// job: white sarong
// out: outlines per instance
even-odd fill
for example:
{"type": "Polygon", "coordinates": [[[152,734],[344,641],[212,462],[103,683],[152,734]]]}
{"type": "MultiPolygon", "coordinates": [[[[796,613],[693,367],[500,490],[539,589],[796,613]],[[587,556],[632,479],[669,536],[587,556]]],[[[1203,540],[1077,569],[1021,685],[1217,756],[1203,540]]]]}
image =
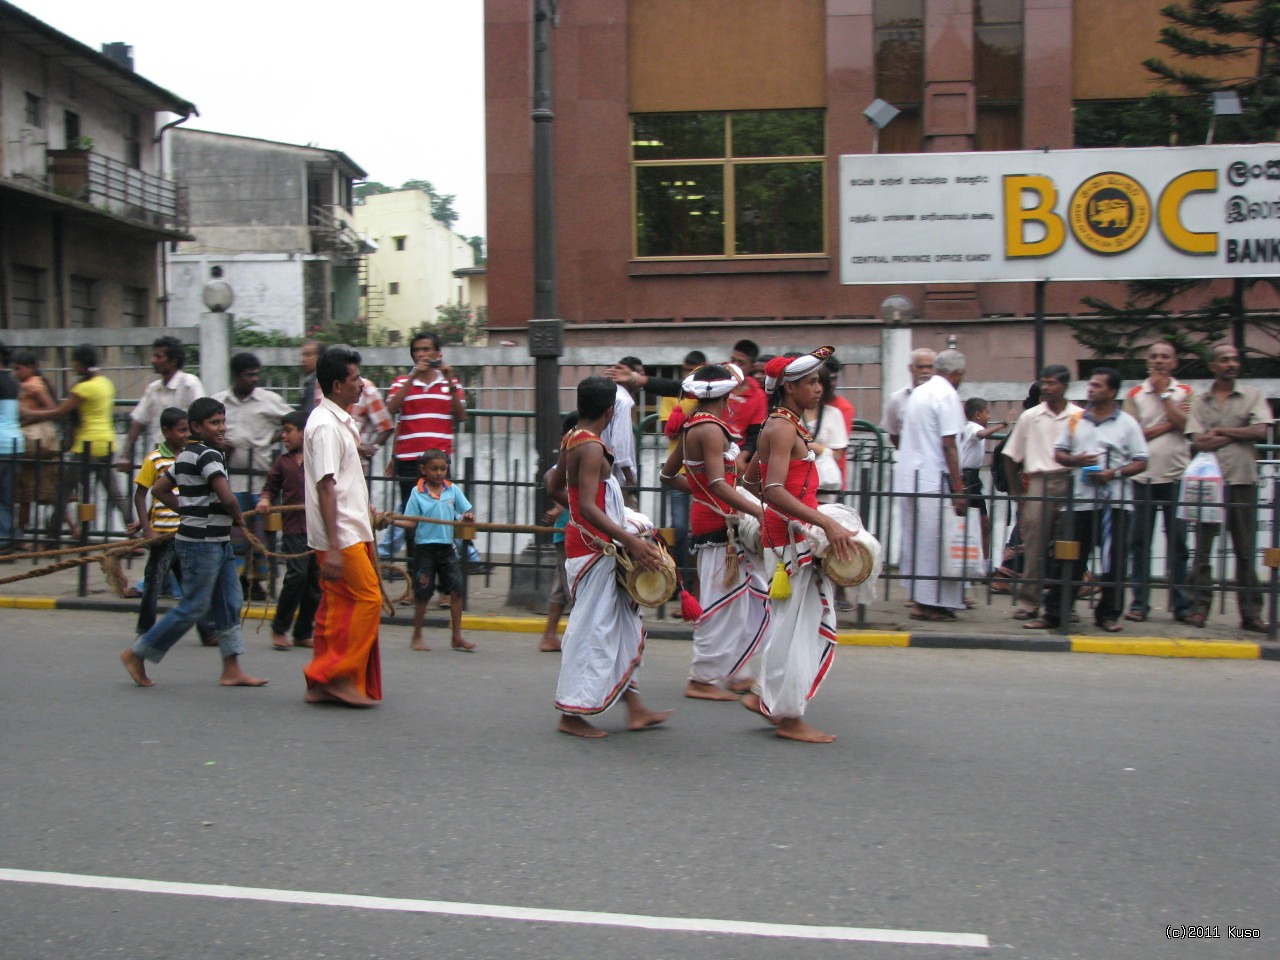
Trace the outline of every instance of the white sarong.
{"type": "MultiPolygon", "coordinates": [[[[616,576],[617,561],[612,557],[594,553],[586,556],[566,559],[566,573],[575,602],[562,641],[561,666],[555,701],[556,709],[568,715],[589,716],[603,713],[628,689],[634,687],[634,675],[640,664],[644,646],[645,634],[638,606],[618,583],[616,576]]],[[[625,521],[621,488],[611,476],[605,484],[605,513],[619,526],[625,521]]]]}
{"type": "Polygon", "coordinates": [[[700,602],[703,612],[693,631],[693,655],[690,679],[704,684],[722,684],[737,676],[768,633],[770,620],[770,605],[768,587],[746,553],[740,549],[737,581],[726,587],[726,545],[722,543],[705,543],[695,547],[700,588],[700,602]]]}
{"type": "Polygon", "coordinates": [[[772,569],[780,559],[785,562],[790,581],[790,596],[783,600],[772,600],[771,627],[760,657],[760,701],[765,714],[777,720],[802,716],[809,700],[815,695],[834,658],[836,619],[831,603],[831,586],[812,555],[808,540],[803,540],[785,551],[766,549],[766,561],[772,569]]]}
{"type": "MultiPolygon", "coordinates": [[[[900,574],[907,584],[911,600],[923,605],[960,610],[965,608],[963,581],[940,581],[943,543],[943,522],[942,511],[952,509],[951,498],[923,497],[900,497],[901,537],[900,574]]],[[[941,484],[927,490],[922,483],[920,493],[940,493],[941,484]]]]}

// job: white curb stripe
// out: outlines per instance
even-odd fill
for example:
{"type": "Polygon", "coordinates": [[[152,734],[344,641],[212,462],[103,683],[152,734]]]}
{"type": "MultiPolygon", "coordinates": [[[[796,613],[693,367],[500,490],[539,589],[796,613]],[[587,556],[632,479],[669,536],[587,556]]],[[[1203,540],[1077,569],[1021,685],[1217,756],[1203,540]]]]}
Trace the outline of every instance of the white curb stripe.
{"type": "Polygon", "coordinates": [[[261,888],[173,882],[0,868],[0,881],[126,892],[148,893],[405,912],[526,921],[608,926],[654,930],[802,939],[988,948],[988,937],[978,934],[868,928],[778,924],[747,921],[664,917],[429,900],[407,899],[261,888]]]}

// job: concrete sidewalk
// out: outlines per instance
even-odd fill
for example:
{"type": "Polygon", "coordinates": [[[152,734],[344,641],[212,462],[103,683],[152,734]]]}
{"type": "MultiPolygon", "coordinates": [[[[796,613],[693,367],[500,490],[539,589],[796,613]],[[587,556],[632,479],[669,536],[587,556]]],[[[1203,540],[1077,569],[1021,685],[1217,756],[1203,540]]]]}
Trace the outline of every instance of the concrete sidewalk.
{"type": "MultiPolygon", "coordinates": [[[[1012,619],[1013,603],[1007,595],[988,595],[984,585],[972,588],[976,606],[959,614],[955,622],[929,623],[909,619],[905,591],[896,583],[890,585],[888,600],[883,582],[876,602],[868,606],[861,627],[856,613],[840,613],[838,641],[846,645],[939,647],[1054,652],[1083,652],[1157,656],[1280,660],[1280,643],[1268,642],[1264,635],[1240,632],[1233,604],[1224,611],[1214,610],[1206,627],[1201,630],[1176,622],[1166,610],[1155,608],[1148,623],[1123,622],[1124,632],[1110,635],[1095,628],[1086,601],[1076,603],[1080,619],[1069,636],[1022,629],[1022,623],[1012,619]]],[[[119,598],[107,584],[98,565],[89,565],[86,596],[78,596],[80,571],[66,570],[0,586],[0,607],[94,610],[130,615],[136,612],[137,600],[119,598]]],[[[508,605],[509,568],[497,567],[491,574],[469,578],[464,630],[542,633],[546,613],[508,605]]],[[[679,619],[679,603],[645,613],[649,636],[662,639],[691,639],[692,626],[679,619]]],[[[39,568],[40,562],[20,559],[0,563],[0,580],[39,568]]],[[[409,627],[412,619],[412,604],[397,602],[397,615],[383,619],[388,625],[409,627]]],[[[448,613],[433,606],[426,621],[432,631],[448,627],[448,613]]],[[[398,602],[405,596],[405,580],[388,581],[387,593],[398,602]]],[[[251,619],[270,618],[271,605],[252,604],[247,615],[251,619]]],[[[135,559],[125,571],[134,582],[142,576],[144,559],[135,559]]],[[[1157,604],[1164,601],[1164,592],[1156,590],[1157,604]]],[[[131,628],[121,623],[122,636],[131,628]]]]}

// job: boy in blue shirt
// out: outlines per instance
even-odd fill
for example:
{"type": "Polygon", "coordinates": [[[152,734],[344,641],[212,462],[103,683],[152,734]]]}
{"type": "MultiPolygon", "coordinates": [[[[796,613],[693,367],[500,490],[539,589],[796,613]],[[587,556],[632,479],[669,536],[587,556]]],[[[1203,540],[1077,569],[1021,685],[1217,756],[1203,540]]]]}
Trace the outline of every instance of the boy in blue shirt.
{"type": "MultiPolygon", "coordinates": [[[[395,525],[415,531],[413,552],[413,568],[415,611],[411,649],[425,651],[430,649],[423,640],[422,633],[426,609],[437,587],[449,594],[453,650],[473,652],[476,645],[463,639],[461,632],[462,598],[462,580],[459,561],[454,546],[454,527],[448,524],[398,520],[395,525]]],[[[459,487],[447,480],[449,465],[447,454],[438,449],[429,449],[421,454],[417,463],[420,478],[409,496],[403,512],[405,516],[447,521],[474,521],[472,506],[459,487]]]]}

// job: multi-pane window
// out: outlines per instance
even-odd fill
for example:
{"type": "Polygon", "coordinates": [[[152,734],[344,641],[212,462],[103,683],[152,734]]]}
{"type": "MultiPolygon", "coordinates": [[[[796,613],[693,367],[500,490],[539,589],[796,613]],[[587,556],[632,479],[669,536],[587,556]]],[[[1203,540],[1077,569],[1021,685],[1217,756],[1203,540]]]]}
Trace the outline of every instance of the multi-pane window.
{"type": "Polygon", "coordinates": [[[45,306],[44,285],[44,271],[38,268],[19,265],[12,265],[9,276],[11,291],[12,315],[12,324],[14,329],[41,329],[44,325],[44,310],[45,306]]]}
{"type": "Polygon", "coordinates": [[[901,111],[879,134],[879,151],[883,153],[919,152],[923,150],[923,129],[922,110],[924,98],[925,65],[924,44],[924,0],[875,0],[873,5],[874,27],[876,96],[890,103],[901,111]]]}
{"type": "Polygon", "coordinates": [[[1023,51],[1023,0],[974,0],[974,60],[977,109],[977,136],[975,146],[979,151],[1022,149],[1023,51]]]}
{"type": "Polygon", "coordinates": [[[70,303],[70,327],[75,328],[92,328],[97,326],[97,317],[96,280],[81,276],[72,276],[69,283],[70,303]]]}
{"type": "Polygon", "coordinates": [[[24,118],[26,125],[34,127],[44,127],[44,115],[42,97],[26,91],[25,96],[24,118]]]}
{"type": "Polygon", "coordinates": [[[63,117],[64,125],[64,140],[66,149],[76,149],[81,136],[81,127],[79,114],[73,111],[66,110],[63,117]]]}
{"type": "Polygon", "coordinates": [[[146,327],[149,323],[148,309],[149,299],[149,291],[145,287],[125,286],[122,291],[122,317],[123,325],[127,327],[146,327]]]}
{"type": "Polygon", "coordinates": [[[822,109],[769,110],[765,111],[652,114],[634,115],[632,140],[636,257],[645,258],[763,256],[818,254],[824,252],[825,118],[822,109]]]}
{"type": "Polygon", "coordinates": [[[140,116],[134,113],[125,113],[124,135],[125,159],[127,164],[134,169],[141,169],[142,163],[141,125],[140,116]]]}

